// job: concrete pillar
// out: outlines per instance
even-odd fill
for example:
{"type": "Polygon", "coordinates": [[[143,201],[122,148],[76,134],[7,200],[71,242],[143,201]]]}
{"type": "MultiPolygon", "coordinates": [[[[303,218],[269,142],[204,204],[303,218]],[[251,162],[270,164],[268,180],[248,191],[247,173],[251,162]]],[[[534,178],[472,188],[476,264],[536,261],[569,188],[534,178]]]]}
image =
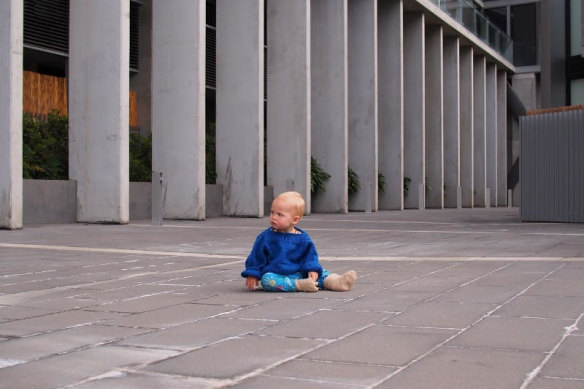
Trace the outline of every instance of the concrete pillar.
{"type": "Polygon", "coordinates": [[[203,220],[205,216],[205,8],[206,4],[205,0],[174,0],[170,2],[153,1],[152,72],[152,114],[153,142],[152,159],[153,171],[161,172],[166,183],[166,195],[164,207],[164,217],[169,218],[203,220]]]}
{"type": "Polygon", "coordinates": [[[498,170],[497,127],[498,123],[497,102],[497,65],[487,63],[486,74],[486,159],[487,188],[490,189],[489,194],[490,198],[488,199],[490,206],[497,207],[497,194],[498,190],[497,186],[498,182],[497,177],[498,170]]]}
{"type": "Polygon", "coordinates": [[[312,198],[312,209],[316,212],[335,212],[346,213],[348,209],[348,180],[347,176],[348,154],[348,93],[347,0],[317,0],[311,2],[311,62],[311,101],[312,155],[323,169],[331,176],[326,183],[326,192],[319,193],[312,198]]]}
{"type": "Polygon", "coordinates": [[[425,181],[429,185],[425,186],[426,207],[440,209],[444,208],[444,148],[443,125],[443,36],[442,27],[435,25],[427,25],[425,32],[425,76],[426,80],[425,105],[425,181]]]}
{"type": "Polygon", "coordinates": [[[0,85],[3,85],[0,89],[0,228],[15,229],[22,228],[23,219],[22,140],[22,118],[23,78],[22,74],[23,52],[23,0],[6,0],[0,2],[0,85]]]}
{"type": "Polygon", "coordinates": [[[359,176],[361,190],[349,198],[349,209],[358,211],[371,210],[376,211],[378,207],[377,174],[378,170],[377,159],[378,104],[377,97],[377,0],[364,0],[362,1],[349,1],[348,17],[349,21],[348,34],[349,60],[349,166],[359,176]]]}
{"type": "Polygon", "coordinates": [[[125,223],[129,222],[129,13],[130,5],[129,0],[79,0],[70,3],[69,97],[69,177],[77,181],[77,221],[82,222],[102,222],[125,223]]]}
{"type": "Polygon", "coordinates": [[[378,3],[378,21],[379,41],[378,64],[378,89],[379,121],[378,136],[379,145],[378,166],[379,172],[385,177],[386,187],[384,191],[379,193],[379,209],[399,210],[403,209],[404,199],[403,189],[404,171],[404,103],[403,60],[404,56],[403,49],[403,0],[383,1],[378,3]]]}
{"type": "Polygon", "coordinates": [[[487,123],[486,122],[486,105],[487,101],[486,96],[486,57],[477,54],[474,58],[474,75],[473,79],[474,99],[473,103],[474,119],[473,119],[474,133],[474,207],[486,207],[487,203],[486,193],[487,185],[486,132],[487,123]]]}
{"type": "Polygon", "coordinates": [[[460,76],[459,38],[455,37],[444,37],[444,50],[443,54],[444,62],[444,77],[443,98],[445,103],[443,107],[444,143],[444,205],[448,208],[456,208],[458,205],[457,193],[460,186],[460,87],[461,83],[460,76]]]}
{"type": "Polygon", "coordinates": [[[503,70],[499,70],[497,73],[497,143],[497,204],[500,206],[506,206],[508,201],[507,184],[507,73],[503,70]]]}
{"type": "Polygon", "coordinates": [[[474,187],[474,81],[474,57],[473,48],[468,46],[460,46],[460,114],[460,165],[461,199],[462,207],[469,208],[474,207],[474,197],[473,193],[474,187]]]}
{"type": "Polygon", "coordinates": [[[228,215],[263,217],[264,213],[264,55],[264,0],[222,0],[217,3],[216,15],[217,21],[217,66],[216,143],[217,183],[223,185],[223,212],[228,215]]]}
{"type": "Polygon", "coordinates": [[[408,193],[405,197],[404,202],[405,208],[423,209],[425,204],[420,204],[418,192],[419,185],[424,185],[425,175],[425,62],[425,36],[424,15],[420,13],[404,13],[404,20],[404,174],[404,178],[410,179],[408,193]]]}
{"type": "Polygon", "coordinates": [[[306,203],[306,215],[311,212],[310,185],[310,129],[311,106],[310,81],[310,0],[268,0],[267,7],[268,67],[267,71],[268,83],[267,100],[267,184],[273,186],[274,195],[293,188],[304,196],[306,203]]]}

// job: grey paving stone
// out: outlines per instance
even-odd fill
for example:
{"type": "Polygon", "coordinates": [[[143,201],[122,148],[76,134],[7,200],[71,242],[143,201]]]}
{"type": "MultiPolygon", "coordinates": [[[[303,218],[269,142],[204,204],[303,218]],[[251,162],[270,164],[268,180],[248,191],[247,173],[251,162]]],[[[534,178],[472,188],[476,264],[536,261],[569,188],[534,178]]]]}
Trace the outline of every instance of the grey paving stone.
{"type": "Polygon", "coordinates": [[[0,350],[0,360],[9,361],[14,361],[10,364],[16,364],[46,357],[51,355],[68,352],[72,350],[113,341],[140,334],[146,331],[139,329],[121,328],[99,325],[87,325],[89,326],[76,327],[63,330],[58,330],[39,335],[22,338],[11,339],[1,343],[0,350]]]}
{"type": "Polygon", "coordinates": [[[146,370],[169,374],[175,374],[193,377],[224,379],[232,379],[242,375],[263,370],[303,354],[315,348],[324,343],[323,341],[305,339],[275,338],[267,336],[248,336],[234,338],[157,363],[152,364],[145,368],[146,370]]]}
{"type": "MultiPolygon", "coordinates": [[[[263,374],[263,379],[267,376],[272,377],[293,378],[299,380],[305,380],[304,385],[311,385],[311,383],[324,383],[337,385],[362,387],[376,383],[397,369],[392,367],[366,364],[348,363],[332,361],[324,361],[305,359],[297,359],[285,363],[269,370],[263,374]]],[[[255,383],[262,384],[262,378],[258,377],[255,383]]]]}
{"type": "Polygon", "coordinates": [[[574,321],[557,319],[543,319],[508,317],[488,317],[483,320],[449,342],[447,345],[463,347],[472,347],[494,349],[519,350],[523,351],[546,352],[551,351],[555,345],[561,338],[564,332],[564,328],[571,325],[574,321]]]}
{"type": "Polygon", "coordinates": [[[529,385],[529,389],[582,389],[584,386],[584,380],[565,379],[553,377],[538,377],[529,385]]]}
{"type": "Polygon", "coordinates": [[[520,287],[510,286],[505,288],[490,286],[476,286],[472,284],[469,284],[450,291],[439,296],[432,301],[460,302],[473,303],[488,303],[499,304],[505,302],[517,294],[522,291],[520,287]]]}
{"type": "Polygon", "coordinates": [[[196,348],[205,346],[235,336],[240,336],[275,324],[275,322],[259,320],[248,320],[217,318],[212,318],[157,331],[123,340],[118,344],[140,347],[146,347],[188,351],[196,348]]]}
{"type": "Polygon", "coordinates": [[[101,347],[88,349],[9,367],[0,369],[0,381],[9,388],[43,389],[61,387],[77,383],[88,378],[93,377],[107,373],[119,367],[151,362],[169,357],[175,353],[167,350],[151,350],[125,347],[103,346],[101,347]]]}
{"type": "Polygon", "coordinates": [[[400,389],[425,389],[429,388],[438,389],[468,388],[479,389],[500,389],[519,388],[528,375],[543,359],[543,355],[535,353],[493,350],[460,349],[454,348],[442,348],[419,361],[380,385],[376,388],[385,389],[393,388],[400,389]]]}
{"type": "Polygon", "coordinates": [[[197,300],[197,303],[202,304],[219,305],[223,306],[240,307],[249,306],[266,303],[264,302],[275,300],[279,298],[279,294],[264,292],[260,290],[251,293],[242,288],[240,291],[234,292],[229,292],[217,294],[213,296],[204,298],[197,300]]]}
{"type": "Polygon", "coordinates": [[[366,386],[346,384],[338,384],[311,380],[301,379],[294,377],[277,377],[266,375],[258,375],[233,385],[229,387],[241,389],[250,388],[275,388],[298,389],[304,389],[308,387],[318,389],[339,389],[343,388],[352,389],[366,388],[366,386]]]}
{"type": "Polygon", "coordinates": [[[437,294],[433,292],[399,292],[392,288],[372,293],[366,295],[349,301],[339,306],[340,309],[356,311],[396,312],[401,312],[414,305],[423,303],[437,294]]]}
{"type": "Polygon", "coordinates": [[[555,296],[532,296],[527,295],[520,296],[504,306],[497,311],[497,315],[508,316],[523,317],[521,316],[540,318],[575,319],[584,311],[584,299],[580,297],[573,297],[565,296],[561,297],[555,296]]]}
{"type": "Polygon", "coordinates": [[[454,328],[461,329],[465,328],[478,320],[489,312],[496,308],[497,304],[456,302],[442,302],[428,302],[414,307],[389,319],[384,323],[393,325],[402,326],[430,327],[439,328],[454,328]]]}
{"type": "Polygon", "coordinates": [[[584,384],[584,360],[582,357],[584,350],[584,336],[568,336],[558,349],[544,366],[541,373],[542,375],[556,377],[577,379],[581,380],[581,384],[584,384]]]}
{"type": "Polygon", "coordinates": [[[321,310],[268,328],[258,333],[276,336],[291,337],[303,337],[321,339],[335,339],[352,333],[369,325],[380,321],[392,315],[384,313],[361,312],[357,313],[348,311],[334,310],[321,310]]]}
{"type": "Polygon", "coordinates": [[[134,299],[122,301],[108,301],[97,306],[92,307],[91,310],[96,311],[111,312],[134,313],[140,313],[154,310],[173,305],[175,305],[189,302],[197,299],[197,297],[203,298],[203,296],[197,296],[189,291],[179,291],[181,292],[159,294],[151,296],[146,296],[134,299]]]}
{"type": "Polygon", "coordinates": [[[330,307],[339,304],[337,300],[330,300],[319,298],[305,298],[304,296],[315,296],[322,292],[314,293],[281,293],[282,297],[276,300],[269,301],[260,305],[248,307],[244,307],[236,312],[225,315],[228,317],[254,319],[279,320],[286,320],[312,312],[322,308],[330,307]]]}
{"type": "Polygon", "coordinates": [[[151,328],[160,328],[169,327],[196,321],[208,317],[212,317],[226,312],[233,311],[234,308],[223,306],[215,306],[199,304],[182,304],[162,308],[142,313],[139,313],[104,321],[105,324],[117,326],[151,328]]]}
{"type": "Polygon", "coordinates": [[[552,278],[543,280],[526,292],[526,295],[543,296],[561,296],[584,297],[584,283],[582,280],[570,279],[563,279],[552,278]]]}
{"type": "Polygon", "coordinates": [[[78,385],[74,385],[69,388],[74,389],[170,389],[205,389],[218,386],[220,383],[216,381],[171,376],[157,375],[148,375],[132,373],[130,374],[122,372],[112,372],[112,374],[101,377],[95,379],[78,385]]]}
{"type": "Polygon", "coordinates": [[[408,328],[379,325],[374,325],[357,333],[331,343],[306,355],[305,358],[310,360],[391,366],[403,366],[420,355],[429,351],[454,335],[456,331],[450,330],[419,328],[408,328]]]}
{"type": "Polygon", "coordinates": [[[53,309],[40,308],[17,306],[0,306],[0,319],[3,321],[17,320],[22,319],[29,318],[37,316],[41,316],[52,313],[57,312],[53,309]]]}
{"type": "Polygon", "coordinates": [[[69,311],[67,312],[60,312],[47,315],[8,322],[0,324],[0,334],[3,336],[23,336],[46,332],[88,324],[95,323],[118,316],[119,314],[103,312],[75,311],[69,311]]]}

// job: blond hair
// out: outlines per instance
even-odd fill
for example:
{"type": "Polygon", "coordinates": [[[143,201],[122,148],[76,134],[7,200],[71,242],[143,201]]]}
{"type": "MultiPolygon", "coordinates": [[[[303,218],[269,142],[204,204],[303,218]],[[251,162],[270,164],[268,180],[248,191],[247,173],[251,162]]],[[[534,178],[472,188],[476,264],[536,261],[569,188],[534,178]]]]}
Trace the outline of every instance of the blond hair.
{"type": "Polygon", "coordinates": [[[283,201],[293,207],[295,212],[295,216],[302,218],[304,214],[305,208],[305,201],[303,197],[300,193],[293,191],[287,191],[289,192],[284,192],[278,195],[273,201],[274,204],[277,201],[283,201]]]}

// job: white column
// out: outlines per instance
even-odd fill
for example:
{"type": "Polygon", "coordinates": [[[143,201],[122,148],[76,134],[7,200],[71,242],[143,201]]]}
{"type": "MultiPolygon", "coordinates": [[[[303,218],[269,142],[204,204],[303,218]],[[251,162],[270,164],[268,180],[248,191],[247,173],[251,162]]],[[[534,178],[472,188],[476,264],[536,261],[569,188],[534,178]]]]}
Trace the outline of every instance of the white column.
{"type": "Polygon", "coordinates": [[[69,99],[69,177],[77,181],[77,219],[81,222],[104,222],[125,223],[129,221],[129,15],[130,4],[129,0],[77,0],[70,3],[69,99]]]}
{"type": "Polygon", "coordinates": [[[217,36],[216,144],[217,183],[223,185],[223,211],[227,215],[262,217],[264,213],[263,195],[264,189],[264,44],[264,0],[221,0],[216,4],[217,36]]]}
{"type": "Polygon", "coordinates": [[[378,133],[379,140],[378,170],[385,177],[386,186],[384,192],[379,192],[379,209],[403,210],[404,197],[403,192],[404,162],[404,74],[403,63],[404,59],[403,46],[403,0],[383,1],[378,3],[378,17],[379,45],[378,60],[379,64],[378,73],[378,96],[379,114],[378,133]]]}
{"type": "Polygon", "coordinates": [[[23,207],[22,154],[22,117],[23,81],[22,77],[23,47],[23,0],[5,0],[0,2],[0,85],[3,85],[0,89],[0,228],[15,229],[23,228],[23,207]]]}
{"type": "Polygon", "coordinates": [[[497,110],[498,106],[497,101],[497,66],[494,64],[487,64],[486,77],[486,156],[487,186],[490,190],[489,192],[490,196],[488,200],[490,205],[496,207],[497,205],[497,194],[498,190],[497,185],[498,162],[497,135],[498,115],[497,110]]]}
{"type": "Polygon", "coordinates": [[[507,72],[503,70],[499,70],[497,73],[497,203],[499,206],[503,206],[507,205],[507,170],[508,172],[507,163],[507,72]]]}
{"type": "Polygon", "coordinates": [[[268,185],[273,185],[274,195],[292,188],[304,196],[306,203],[306,214],[310,213],[311,208],[310,189],[310,128],[311,106],[310,81],[310,0],[269,0],[267,4],[268,69],[267,114],[267,175],[268,185]]]}
{"type": "Polygon", "coordinates": [[[443,90],[445,103],[443,108],[444,132],[444,205],[448,208],[456,208],[458,205],[457,193],[460,186],[460,87],[461,83],[460,76],[459,37],[444,37],[444,86],[443,90]]]}
{"type": "Polygon", "coordinates": [[[170,1],[153,1],[152,68],[152,118],[153,136],[152,159],[153,171],[161,172],[166,183],[166,194],[164,208],[164,217],[171,218],[204,220],[205,216],[205,10],[205,0],[174,0],[170,1]]]}
{"type": "Polygon", "coordinates": [[[425,204],[420,204],[418,193],[419,186],[424,185],[425,175],[425,62],[425,36],[424,15],[420,13],[404,13],[404,20],[404,177],[410,179],[408,194],[404,197],[405,208],[423,209],[425,204]]]}
{"type": "Polygon", "coordinates": [[[349,165],[359,178],[361,190],[349,198],[349,209],[357,211],[371,210],[376,211],[378,207],[377,202],[377,141],[378,119],[377,80],[377,0],[364,0],[362,1],[349,1],[349,137],[349,165]]]}
{"type": "Polygon", "coordinates": [[[474,207],[474,197],[473,193],[474,187],[474,80],[474,59],[473,48],[468,46],[460,46],[460,150],[460,165],[461,199],[462,207],[469,208],[474,207]]]}
{"type": "Polygon", "coordinates": [[[348,76],[347,19],[347,0],[312,0],[311,6],[311,103],[312,155],[323,169],[332,176],[326,182],[326,192],[317,194],[312,200],[312,211],[317,212],[335,212],[346,213],[348,208],[347,166],[348,162],[348,76]]]}
{"type": "Polygon", "coordinates": [[[444,208],[444,152],[443,121],[443,35],[441,26],[433,25],[427,25],[425,33],[425,62],[426,91],[425,98],[425,116],[425,179],[429,185],[425,188],[426,195],[426,207],[440,209],[444,208]]]}
{"type": "Polygon", "coordinates": [[[473,107],[474,119],[473,119],[474,133],[474,207],[486,207],[486,198],[487,178],[486,171],[487,164],[486,155],[486,65],[486,57],[477,54],[474,58],[474,79],[473,83],[474,95],[473,107]]]}

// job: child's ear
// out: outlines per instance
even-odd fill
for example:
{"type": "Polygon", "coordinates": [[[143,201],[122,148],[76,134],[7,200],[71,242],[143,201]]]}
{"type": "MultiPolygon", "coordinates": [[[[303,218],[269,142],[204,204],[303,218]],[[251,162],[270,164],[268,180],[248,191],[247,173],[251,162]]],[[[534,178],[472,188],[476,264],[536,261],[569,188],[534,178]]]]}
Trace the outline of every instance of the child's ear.
{"type": "Polygon", "coordinates": [[[295,225],[300,221],[301,217],[299,216],[294,216],[292,220],[292,224],[295,225]]]}

